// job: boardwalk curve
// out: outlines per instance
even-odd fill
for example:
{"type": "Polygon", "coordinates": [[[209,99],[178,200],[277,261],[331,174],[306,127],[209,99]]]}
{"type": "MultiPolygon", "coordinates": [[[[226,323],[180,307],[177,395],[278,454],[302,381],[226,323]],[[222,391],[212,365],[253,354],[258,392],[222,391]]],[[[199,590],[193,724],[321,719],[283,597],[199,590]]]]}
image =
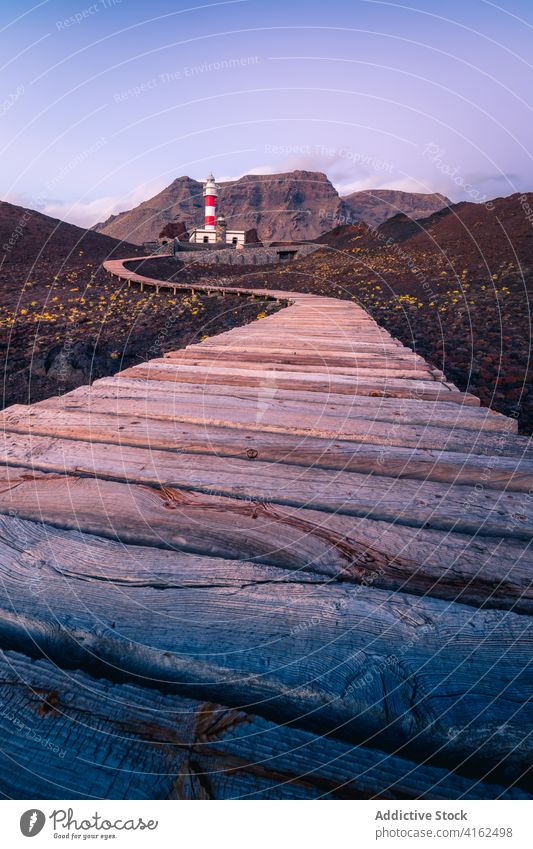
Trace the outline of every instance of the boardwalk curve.
{"type": "MultiPolygon", "coordinates": [[[[4,740],[4,793],[21,798],[299,798],[334,797],[521,798],[530,793],[527,772],[531,759],[531,563],[533,455],[527,439],[516,435],[516,421],[486,409],[394,338],[356,304],[322,296],[230,286],[222,290],[280,300],[284,308],[257,321],[31,406],[16,405],[4,411],[0,503],[0,563],[3,585],[0,619],[4,740]],[[15,716],[27,731],[15,733],[15,716]]],[[[104,264],[108,272],[132,285],[177,290],[188,286],[145,277],[115,259],[104,264]]]]}

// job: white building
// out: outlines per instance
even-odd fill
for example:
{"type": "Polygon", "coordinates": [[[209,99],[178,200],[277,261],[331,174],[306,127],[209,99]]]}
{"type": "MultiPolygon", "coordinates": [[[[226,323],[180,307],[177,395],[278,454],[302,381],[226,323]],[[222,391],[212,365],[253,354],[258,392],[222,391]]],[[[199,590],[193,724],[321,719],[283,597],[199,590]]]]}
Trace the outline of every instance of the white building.
{"type": "Polygon", "coordinates": [[[216,203],[218,195],[218,187],[212,174],[209,174],[203,189],[205,203],[204,226],[191,231],[189,241],[195,243],[211,244],[224,243],[236,246],[244,245],[246,240],[246,231],[240,230],[227,229],[225,220],[222,215],[216,216],[216,203]]]}

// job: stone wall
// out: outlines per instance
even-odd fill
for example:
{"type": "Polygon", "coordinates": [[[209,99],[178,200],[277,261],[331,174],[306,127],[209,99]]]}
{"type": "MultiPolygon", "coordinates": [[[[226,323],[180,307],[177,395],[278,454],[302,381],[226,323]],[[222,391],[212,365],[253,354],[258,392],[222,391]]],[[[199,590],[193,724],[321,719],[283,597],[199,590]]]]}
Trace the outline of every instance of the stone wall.
{"type": "MultiPolygon", "coordinates": [[[[220,264],[225,265],[254,265],[275,264],[279,263],[279,251],[292,250],[292,247],[256,247],[250,246],[239,250],[232,248],[205,251],[179,251],[176,255],[177,259],[185,263],[189,262],[204,265],[220,264]]],[[[318,249],[320,245],[299,245],[294,247],[297,251],[295,259],[302,258],[318,249]]]]}

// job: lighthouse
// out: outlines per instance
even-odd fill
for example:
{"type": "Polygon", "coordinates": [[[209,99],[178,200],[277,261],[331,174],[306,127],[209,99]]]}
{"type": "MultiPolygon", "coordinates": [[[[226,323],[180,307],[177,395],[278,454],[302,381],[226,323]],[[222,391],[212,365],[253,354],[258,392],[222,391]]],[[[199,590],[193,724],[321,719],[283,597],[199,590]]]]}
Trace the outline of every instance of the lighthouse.
{"type": "MultiPolygon", "coordinates": [[[[196,244],[211,245],[217,243],[239,247],[246,243],[248,231],[232,229],[228,229],[223,215],[216,216],[216,205],[219,188],[212,173],[210,173],[203,187],[204,205],[204,227],[193,229],[190,234],[189,241],[196,244]]],[[[256,239],[257,234],[253,230],[256,239]]]]}
{"type": "Polygon", "coordinates": [[[208,176],[205,184],[203,190],[205,209],[204,229],[208,231],[215,231],[215,223],[216,201],[218,193],[218,187],[212,172],[208,176]]]}

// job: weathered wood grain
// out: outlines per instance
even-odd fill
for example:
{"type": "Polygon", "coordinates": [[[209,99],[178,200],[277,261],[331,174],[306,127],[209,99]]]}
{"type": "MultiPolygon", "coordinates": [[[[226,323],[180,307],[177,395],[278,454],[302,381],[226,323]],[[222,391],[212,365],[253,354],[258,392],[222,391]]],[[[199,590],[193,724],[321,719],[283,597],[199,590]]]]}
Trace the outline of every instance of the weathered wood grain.
{"type": "MultiPolygon", "coordinates": [[[[372,366],[357,368],[331,366],[321,363],[321,372],[322,380],[337,376],[349,377],[353,379],[362,378],[376,377],[404,378],[423,380],[433,380],[435,375],[432,371],[417,364],[410,364],[404,367],[398,362],[390,364],[386,360],[372,366]]],[[[193,349],[184,351],[179,355],[170,356],[165,355],[162,361],[200,366],[207,368],[223,364],[225,369],[237,369],[258,370],[258,364],[244,359],[227,359],[216,355],[211,357],[207,356],[196,356],[193,349]]],[[[298,366],[288,363],[272,363],[266,360],[260,364],[260,371],[290,373],[312,374],[318,371],[316,366],[302,365],[298,366]]]]}
{"type": "Polygon", "coordinates": [[[176,563],[166,577],[158,573],[156,588],[133,569],[132,581],[126,583],[100,561],[69,561],[63,546],[50,567],[39,554],[39,592],[27,592],[37,565],[31,556],[17,557],[21,539],[5,536],[1,544],[1,565],[10,601],[9,609],[0,609],[0,637],[8,646],[33,655],[45,652],[50,660],[94,673],[103,669],[111,680],[135,683],[141,677],[145,687],[212,700],[214,693],[224,696],[221,703],[270,718],[275,716],[312,731],[327,732],[340,739],[455,768],[465,774],[483,777],[491,770],[492,781],[520,782],[531,752],[524,730],[532,709],[524,702],[517,711],[516,698],[529,690],[527,674],[530,619],[507,612],[487,611],[373,589],[354,594],[353,588],[288,581],[281,585],[265,581],[265,567],[239,564],[243,584],[238,591],[219,586],[184,587],[176,563]],[[502,724],[506,726],[505,735],[498,734],[502,724]]]}
{"type": "MultiPolygon", "coordinates": [[[[6,435],[0,451],[0,461],[7,466],[23,466],[33,470],[92,475],[112,480],[189,490],[253,501],[309,508],[340,514],[387,521],[418,527],[428,527],[482,535],[528,539],[533,538],[533,505],[527,493],[494,490],[463,485],[453,485],[339,471],[334,472],[315,468],[295,468],[286,464],[255,461],[251,476],[249,461],[196,454],[179,454],[120,445],[96,444],[34,436],[6,435]]],[[[0,470],[0,506],[4,501],[1,491],[6,485],[8,500],[13,473],[7,467],[5,476],[0,470]]]]}
{"type": "MultiPolygon", "coordinates": [[[[198,417],[211,408],[230,410],[235,421],[249,410],[256,422],[267,423],[270,412],[281,411],[289,426],[293,421],[299,422],[300,428],[321,430],[320,423],[325,421],[333,427],[335,418],[339,433],[348,432],[352,420],[360,420],[359,433],[379,422],[386,422],[396,426],[401,424],[446,427],[449,431],[455,428],[506,433],[516,432],[516,421],[486,409],[413,399],[369,398],[317,392],[287,390],[278,386],[276,380],[266,378],[263,384],[257,387],[191,384],[186,383],[169,386],[161,381],[136,378],[115,377],[96,380],[90,390],[83,386],[65,396],[65,404],[84,398],[107,398],[114,401],[119,398],[121,403],[130,399],[143,399],[146,411],[155,408],[159,400],[166,406],[167,414],[179,414],[189,401],[196,410],[198,417]]],[[[386,428],[385,432],[390,435],[394,428],[386,428]]]]}
{"type": "Polygon", "coordinates": [[[0,756],[0,792],[9,798],[129,799],[229,799],[248,798],[289,799],[312,798],[422,798],[447,799],[528,798],[523,790],[463,777],[439,767],[424,765],[374,749],[350,745],[331,737],[318,736],[293,726],[280,726],[248,713],[220,705],[163,694],[130,684],[119,684],[78,671],[63,669],[45,660],[35,660],[14,652],[0,652],[0,732],[3,740],[0,756]]]}
{"type": "Polygon", "coordinates": [[[204,340],[201,344],[203,348],[212,352],[245,355],[258,353],[266,356],[269,352],[286,355],[319,356],[327,358],[354,358],[362,356],[370,356],[412,360],[417,356],[412,351],[389,340],[371,342],[363,339],[357,339],[348,344],[332,344],[318,346],[311,343],[303,344],[289,337],[280,339],[277,335],[263,341],[252,337],[236,339],[226,338],[224,334],[204,340]]]}
{"type": "Polygon", "coordinates": [[[337,368],[348,369],[379,366],[406,367],[423,370],[428,368],[427,363],[415,355],[399,354],[392,356],[368,353],[368,352],[350,355],[327,355],[322,352],[307,354],[299,352],[281,352],[277,353],[269,347],[258,352],[243,352],[220,350],[213,348],[208,349],[196,344],[180,350],[165,352],[164,359],[180,359],[195,358],[203,360],[210,360],[218,358],[247,363],[260,363],[286,364],[294,367],[300,365],[309,367],[317,366],[321,369],[337,368]]]}
{"type": "MultiPolygon", "coordinates": [[[[9,777],[0,775],[0,790],[17,797],[132,798],[432,798],[519,797],[527,795],[533,682],[530,674],[533,555],[526,545],[533,531],[533,454],[528,442],[515,436],[516,422],[486,410],[379,326],[357,305],[324,297],[263,290],[254,295],[281,301],[284,310],[56,399],[0,413],[3,437],[0,447],[0,691],[9,709],[0,715],[9,742],[3,763],[20,761],[9,777]],[[55,757],[52,771],[46,769],[51,750],[46,740],[69,745],[70,758],[55,757]]],[[[126,281],[163,292],[189,288],[131,273],[118,259],[105,267],[126,281]]],[[[223,286],[218,291],[251,294],[249,290],[223,286]]]]}
{"type": "Polygon", "coordinates": [[[366,352],[393,356],[402,349],[392,340],[388,338],[379,339],[373,332],[365,336],[358,334],[350,341],[331,341],[323,345],[319,345],[311,341],[292,340],[291,337],[273,340],[271,333],[261,337],[233,337],[224,335],[206,339],[202,344],[209,350],[244,352],[248,350],[261,350],[266,354],[273,343],[273,350],[296,351],[311,353],[337,354],[346,356],[353,353],[366,352]]]}
{"type": "Polygon", "coordinates": [[[0,486],[0,513],[48,523],[64,529],[80,530],[129,544],[177,549],[199,555],[248,560],[282,568],[315,572],[331,578],[367,585],[404,589],[415,594],[454,599],[488,607],[532,610],[531,554],[518,540],[467,536],[371,520],[231,498],[164,487],[157,488],[100,479],[33,472],[23,469],[7,468],[0,486]]]}
{"type": "Polygon", "coordinates": [[[359,395],[369,395],[396,398],[420,398],[426,400],[457,403],[479,406],[479,398],[475,403],[450,385],[436,381],[387,378],[372,376],[368,378],[345,379],[340,375],[329,375],[321,376],[305,373],[288,374],[283,372],[271,373],[259,370],[255,371],[237,368],[227,369],[221,365],[207,367],[172,364],[167,360],[161,359],[145,364],[131,367],[119,373],[119,377],[136,378],[202,385],[250,386],[262,387],[266,380],[274,380],[279,388],[287,390],[342,394],[350,396],[359,395]]]}
{"type": "MultiPolygon", "coordinates": [[[[308,416],[305,423],[296,411],[286,411],[286,405],[278,405],[272,410],[268,405],[248,404],[244,401],[235,406],[233,399],[217,398],[218,404],[210,404],[208,399],[197,401],[178,398],[175,404],[169,404],[168,394],[160,401],[154,392],[150,404],[144,394],[136,394],[127,392],[113,394],[96,392],[87,401],[74,394],[33,406],[34,414],[56,415],[59,422],[62,414],[85,414],[87,422],[93,415],[116,416],[129,416],[134,428],[145,418],[156,434],[157,422],[168,428],[175,428],[177,433],[188,433],[186,429],[194,427],[205,433],[213,428],[236,431],[235,437],[245,448],[248,440],[273,434],[298,440],[316,438],[336,443],[353,442],[369,445],[392,446],[460,452],[485,455],[529,457],[530,445],[526,438],[513,440],[510,433],[471,429],[460,427],[409,425],[398,416],[397,424],[377,421],[339,419],[318,414],[312,419],[308,416]]],[[[8,412],[0,415],[0,422],[5,421],[7,430],[11,429],[8,412]]],[[[43,418],[43,431],[45,435],[51,431],[43,418]]]]}
{"type": "MultiPolygon", "coordinates": [[[[488,488],[527,492],[533,485],[533,449],[528,440],[503,440],[486,445],[458,440],[457,451],[396,447],[390,444],[373,445],[362,442],[325,439],[313,436],[240,430],[235,428],[167,422],[143,416],[136,418],[115,413],[69,410],[56,411],[19,406],[0,416],[0,421],[5,433],[15,433],[27,436],[52,436],[96,443],[106,443],[185,453],[198,453],[251,461],[256,460],[314,468],[371,473],[377,475],[475,485],[479,483],[488,488]],[[496,447],[500,456],[494,453],[496,447]]],[[[8,439],[3,448],[8,448],[8,439]]]]}

